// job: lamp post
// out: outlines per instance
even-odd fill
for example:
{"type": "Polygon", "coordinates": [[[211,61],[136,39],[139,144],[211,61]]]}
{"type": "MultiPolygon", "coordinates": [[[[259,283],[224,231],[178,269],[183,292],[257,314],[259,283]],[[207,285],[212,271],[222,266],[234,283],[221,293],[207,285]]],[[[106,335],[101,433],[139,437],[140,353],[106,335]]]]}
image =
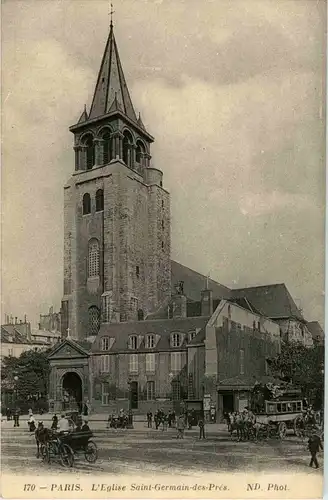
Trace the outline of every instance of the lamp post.
{"type": "Polygon", "coordinates": [[[128,428],[133,428],[133,418],[131,400],[132,395],[131,388],[132,381],[130,377],[129,377],[127,381],[128,388],[128,428]]]}

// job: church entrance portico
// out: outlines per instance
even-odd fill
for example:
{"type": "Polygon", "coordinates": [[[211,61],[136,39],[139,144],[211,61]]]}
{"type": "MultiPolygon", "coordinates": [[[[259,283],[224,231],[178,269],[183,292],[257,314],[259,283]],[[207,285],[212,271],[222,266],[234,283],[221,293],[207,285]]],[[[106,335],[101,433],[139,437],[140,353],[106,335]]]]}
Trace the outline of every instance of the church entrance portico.
{"type": "Polygon", "coordinates": [[[62,380],[63,406],[63,410],[77,410],[81,413],[82,412],[83,396],[83,386],[81,378],[78,373],[72,371],[68,371],[63,375],[62,380]]]}
{"type": "Polygon", "coordinates": [[[76,341],[72,339],[68,339],[58,344],[50,353],[48,357],[50,364],[49,397],[49,412],[76,411],[82,412],[82,407],[84,402],[91,399],[90,389],[89,368],[89,352],[76,341]]]}

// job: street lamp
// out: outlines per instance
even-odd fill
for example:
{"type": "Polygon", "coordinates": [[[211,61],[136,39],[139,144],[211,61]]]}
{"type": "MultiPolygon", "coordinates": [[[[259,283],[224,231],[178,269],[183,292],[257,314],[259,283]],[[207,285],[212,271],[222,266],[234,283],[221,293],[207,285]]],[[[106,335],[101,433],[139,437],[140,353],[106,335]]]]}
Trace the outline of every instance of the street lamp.
{"type": "Polygon", "coordinates": [[[131,387],[132,381],[130,377],[128,377],[127,384],[129,389],[128,392],[128,428],[133,428],[133,420],[132,409],[131,400],[132,396],[131,387]]]}

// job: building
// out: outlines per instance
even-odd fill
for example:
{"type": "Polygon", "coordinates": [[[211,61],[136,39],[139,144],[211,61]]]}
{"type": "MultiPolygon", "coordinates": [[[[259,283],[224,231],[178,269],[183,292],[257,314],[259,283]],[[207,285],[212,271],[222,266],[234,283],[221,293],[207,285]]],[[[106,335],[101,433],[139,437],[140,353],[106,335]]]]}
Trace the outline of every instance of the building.
{"type": "Polygon", "coordinates": [[[65,187],[64,198],[64,296],[62,302],[62,333],[66,336],[68,328],[73,338],[80,340],[98,334],[101,319],[106,322],[129,321],[144,317],[151,311],[156,310],[170,295],[171,284],[170,251],[170,196],[163,183],[163,173],[151,163],[150,147],[154,139],[147,131],[140,116],[136,115],[125,80],[113,31],[111,26],[95,89],[90,111],[84,110],[77,124],[69,128],[74,135],[75,171],[65,187]]]}
{"type": "Polygon", "coordinates": [[[231,297],[246,297],[261,313],[279,324],[282,341],[288,341],[300,342],[309,347],[313,345],[312,336],[308,329],[306,320],[304,318],[302,313],[291,296],[285,284],[281,283],[282,284],[267,285],[236,289],[231,292],[231,297]]]}
{"type": "Polygon", "coordinates": [[[325,334],[319,322],[315,321],[310,321],[312,322],[307,322],[307,327],[312,336],[313,344],[316,345],[324,345],[325,334]]]}
{"type": "Polygon", "coordinates": [[[40,318],[38,326],[38,329],[32,328],[30,332],[30,340],[39,342],[50,346],[54,345],[58,342],[61,337],[61,312],[55,313],[52,306],[50,306],[48,314],[40,314],[40,318]]]}
{"type": "Polygon", "coordinates": [[[9,322],[1,326],[1,359],[8,356],[19,357],[24,351],[33,350],[44,349],[44,343],[37,340],[31,340],[31,326],[29,322],[20,320],[19,323],[15,317],[15,322],[11,323],[9,318],[6,318],[9,322]]]}
{"type": "Polygon", "coordinates": [[[54,332],[58,333],[61,332],[61,313],[59,312],[54,312],[54,309],[52,305],[49,309],[49,310],[48,314],[40,314],[39,325],[38,324],[39,330],[46,330],[50,332],[54,332]]]}
{"type": "Polygon", "coordinates": [[[150,408],[180,408],[180,401],[187,399],[202,403],[204,396],[209,397],[222,416],[224,409],[241,408],[248,398],[249,391],[256,381],[270,377],[265,358],[279,353],[281,338],[290,333],[290,324],[300,328],[305,322],[284,285],[232,290],[170,259],[170,195],[164,186],[163,173],[154,166],[151,159],[150,148],[154,140],[134,110],[121,65],[112,24],[99,71],[90,111],[84,110],[78,122],[69,129],[74,134],[75,170],[64,189],[64,292],[61,311],[62,338],[49,355],[51,369],[49,395],[50,408],[58,412],[66,405],[80,406],[88,398],[94,410],[108,413],[114,409],[127,408],[144,413],[150,408]]]}

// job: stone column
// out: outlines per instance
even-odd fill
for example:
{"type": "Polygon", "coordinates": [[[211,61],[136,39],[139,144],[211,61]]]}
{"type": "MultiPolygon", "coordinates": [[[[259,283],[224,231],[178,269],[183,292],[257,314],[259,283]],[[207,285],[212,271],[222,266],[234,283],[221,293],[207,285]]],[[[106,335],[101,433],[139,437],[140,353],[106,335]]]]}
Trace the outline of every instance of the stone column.
{"type": "Polygon", "coordinates": [[[75,171],[77,171],[79,170],[81,165],[80,166],[81,158],[81,147],[79,146],[74,146],[75,156],[75,171]]]}
{"type": "Polygon", "coordinates": [[[144,161],[144,165],[145,167],[149,167],[150,165],[151,155],[148,153],[144,153],[143,155],[144,161]]]}
{"type": "Polygon", "coordinates": [[[117,156],[121,159],[123,158],[123,135],[120,131],[116,131],[112,134],[113,148],[113,156],[114,160],[117,156]]]}
{"type": "Polygon", "coordinates": [[[95,138],[97,139],[94,139],[95,151],[95,166],[99,166],[103,164],[103,150],[104,140],[99,138],[95,138]]]}
{"type": "Polygon", "coordinates": [[[136,152],[137,146],[133,144],[132,144],[130,149],[130,153],[131,157],[130,160],[130,164],[131,168],[134,168],[136,163],[136,152]]]}
{"type": "Polygon", "coordinates": [[[79,169],[82,170],[86,170],[87,159],[86,156],[87,146],[83,145],[84,146],[80,146],[79,163],[79,169]]]}

